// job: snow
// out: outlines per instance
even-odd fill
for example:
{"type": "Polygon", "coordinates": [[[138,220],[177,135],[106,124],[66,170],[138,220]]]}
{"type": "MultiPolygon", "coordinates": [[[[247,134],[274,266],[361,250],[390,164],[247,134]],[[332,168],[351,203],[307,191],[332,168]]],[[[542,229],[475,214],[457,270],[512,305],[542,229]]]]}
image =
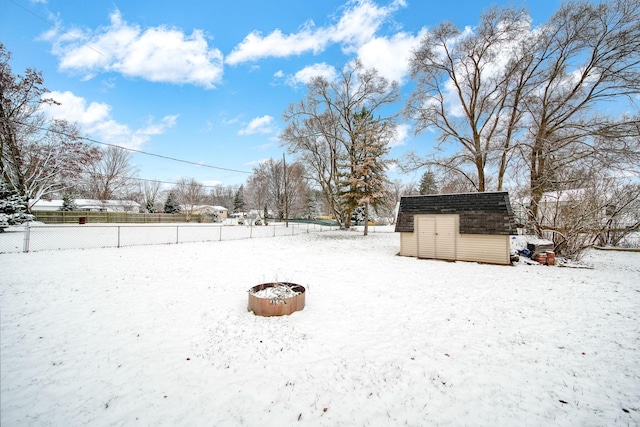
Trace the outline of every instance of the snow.
{"type": "Polygon", "coordinates": [[[394,233],[374,233],[366,237],[354,232],[334,231],[293,236],[173,245],[0,254],[0,425],[155,425],[277,426],[394,425],[638,425],[640,414],[640,253],[591,251],[582,259],[592,268],[580,269],[533,265],[499,266],[460,262],[453,263],[397,256],[400,237],[394,233]],[[283,317],[260,317],[247,311],[248,287],[275,281],[293,282],[306,287],[305,309],[283,317]]]}
{"type": "Polygon", "coordinates": [[[274,286],[269,287],[253,292],[255,291],[250,290],[251,294],[258,298],[267,299],[285,299],[294,297],[302,292],[297,291],[292,288],[293,284],[276,283],[274,286]]]}

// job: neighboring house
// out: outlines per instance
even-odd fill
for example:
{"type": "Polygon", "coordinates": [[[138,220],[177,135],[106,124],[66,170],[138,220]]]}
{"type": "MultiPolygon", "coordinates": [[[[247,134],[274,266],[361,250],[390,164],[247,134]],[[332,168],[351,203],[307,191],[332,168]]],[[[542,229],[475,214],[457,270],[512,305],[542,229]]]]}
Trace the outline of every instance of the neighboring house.
{"type": "MultiPolygon", "coordinates": [[[[79,211],[115,212],[132,212],[136,213],[140,212],[141,207],[139,203],[129,200],[109,200],[103,201],[92,199],[75,199],[74,201],[79,211]]],[[[40,200],[32,206],[31,211],[59,211],[63,205],[63,200],[40,200]]]]}
{"type": "MultiPolygon", "coordinates": [[[[609,220],[614,216],[618,227],[629,227],[637,224],[640,210],[640,199],[629,203],[628,197],[614,192],[598,192],[592,189],[579,188],[556,191],[544,192],[539,202],[538,217],[539,224],[544,228],[557,228],[559,224],[577,218],[583,223],[590,222],[593,227],[597,227],[609,220]]],[[[514,201],[513,207],[514,213],[518,221],[523,224],[528,223],[527,212],[530,202],[530,198],[526,198],[521,201],[514,201]]]]}
{"type": "Polygon", "coordinates": [[[510,235],[516,234],[508,192],[487,192],[479,193],[415,196],[401,197],[395,232],[400,232],[401,242],[400,255],[435,259],[469,261],[498,264],[510,264],[510,235]]]}
{"type": "Polygon", "coordinates": [[[31,207],[31,211],[58,211],[62,208],[63,204],[63,200],[59,200],[39,200],[31,207]]]}
{"type": "Polygon", "coordinates": [[[228,216],[228,210],[222,206],[200,205],[194,205],[192,211],[191,215],[202,215],[218,213],[217,214],[220,220],[225,220],[228,216]]]}

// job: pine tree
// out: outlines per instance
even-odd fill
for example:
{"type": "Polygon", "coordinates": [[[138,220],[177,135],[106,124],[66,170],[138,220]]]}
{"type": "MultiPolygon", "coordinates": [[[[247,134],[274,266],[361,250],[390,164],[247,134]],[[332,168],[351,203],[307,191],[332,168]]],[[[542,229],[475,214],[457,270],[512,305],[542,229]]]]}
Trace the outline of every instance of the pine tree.
{"type": "Polygon", "coordinates": [[[433,172],[428,170],[422,175],[419,186],[419,191],[420,195],[438,194],[437,184],[435,176],[433,172]]]}
{"type": "Polygon", "coordinates": [[[236,213],[243,212],[245,207],[244,196],[244,188],[241,184],[237,191],[234,198],[234,207],[233,212],[236,213]]]}
{"type": "Polygon", "coordinates": [[[342,198],[351,213],[360,206],[364,206],[364,235],[368,235],[369,207],[375,207],[386,197],[388,180],[386,174],[389,161],[383,158],[389,152],[388,142],[390,135],[388,127],[379,119],[374,119],[371,112],[364,107],[360,113],[355,114],[353,118],[354,140],[353,148],[355,154],[351,156],[350,173],[343,182],[344,193],[342,198]]]}
{"type": "Polygon", "coordinates": [[[149,213],[157,213],[157,209],[156,209],[154,201],[151,199],[147,199],[145,206],[145,211],[149,213]]]}
{"type": "Polygon", "coordinates": [[[176,213],[180,213],[180,207],[176,199],[176,197],[173,191],[171,191],[168,195],[164,207],[164,213],[174,214],[176,213]]]}
{"type": "Polygon", "coordinates": [[[34,219],[33,215],[26,213],[26,204],[23,197],[18,194],[17,191],[10,189],[4,180],[0,180],[0,232],[3,232],[5,228],[11,225],[17,225],[34,219]]]}
{"type": "Polygon", "coordinates": [[[64,212],[75,211],[79,210],[72,195],[68,193],[67,193],[63,195],[63,203],[60,209],[60,211],[66,211],[64,212]]]}

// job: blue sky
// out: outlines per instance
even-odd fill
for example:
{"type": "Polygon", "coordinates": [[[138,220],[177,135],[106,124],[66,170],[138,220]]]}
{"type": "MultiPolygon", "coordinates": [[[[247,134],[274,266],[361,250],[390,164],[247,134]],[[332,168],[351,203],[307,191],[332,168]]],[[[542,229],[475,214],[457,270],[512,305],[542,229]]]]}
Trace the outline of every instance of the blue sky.
{"type": "MultiPolygon", "coordinates": [[[[401,83],[404,100],[412,88],[406,60],[423,33],[446,19],[460,26],[474,26],[482,12],[493,4],[522,6],[528,9],[536,25],[544,21],[560,6],[560,0],[500,1],[459,0],[446,3],[440,0],[332,0],[314,1],[292,0],[186,1],[146,0],[125,1],[109,0],[0,0],[0,40],[12,54],[11,67],[19,75],[29,66],[43,72],[45,85],[62,105],[47,113],[78,123],[86,136],[98,141],[222,168],[203,167],[135,153],[131,156],[141,178],[174,182],[181,178],[193,178],[208,185],[235,185],[244,183],[253,167],[264,158],[281,158],[284,150],[277,137],[286,125],[280,117],[288,105],[305,97],[305,80],[316,74],[330,75],[357,57],[368,67],[376,67],[382,75],[401,83]]],[[[433,135],[425,133],[413,137],[411,123],[404,123],[389,155],[398,159],[410,149],[424,154],[431,148],[433,135]]],[[[390,177],[416,181],[420,174],[404,176],[395,171],[390,177]]]]}

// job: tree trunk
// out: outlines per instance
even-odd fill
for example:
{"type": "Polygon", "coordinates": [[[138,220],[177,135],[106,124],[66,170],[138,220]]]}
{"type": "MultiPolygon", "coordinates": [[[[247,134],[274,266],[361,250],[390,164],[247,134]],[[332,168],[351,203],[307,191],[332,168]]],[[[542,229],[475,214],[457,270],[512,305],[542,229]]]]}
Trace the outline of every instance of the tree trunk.
{"type": "Polygon", "coordinates": [[[365,207],[364,218],[364,234],[362,235],[366,236],[368,235],[368,231],[369,213],[369,203],[366,203],[364,209],[365,207]]]}

